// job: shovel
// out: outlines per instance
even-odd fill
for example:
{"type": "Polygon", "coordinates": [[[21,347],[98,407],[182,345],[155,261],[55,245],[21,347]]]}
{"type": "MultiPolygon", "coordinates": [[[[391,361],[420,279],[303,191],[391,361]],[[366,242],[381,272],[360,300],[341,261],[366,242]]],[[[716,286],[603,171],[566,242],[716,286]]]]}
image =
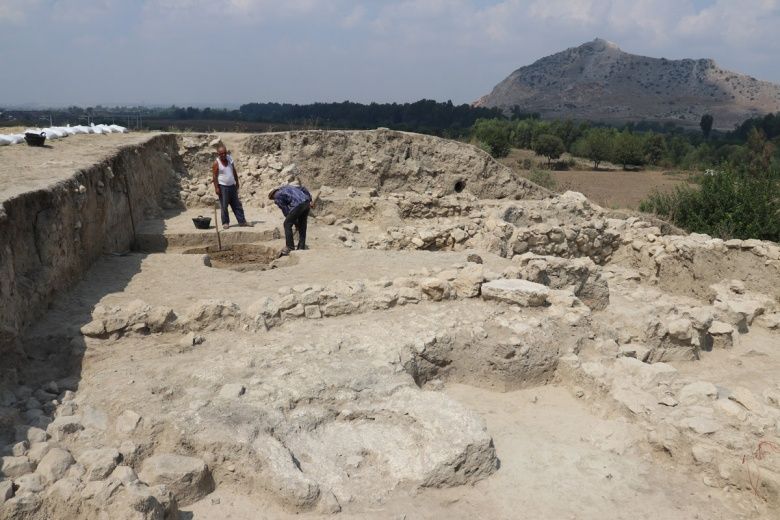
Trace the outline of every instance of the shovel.
{"type": "Polygon", "coordinates": [[[214,220],[215,222],[215,229],[217,237],[218,245],[218,251],[222,252],[221,251],[221,240],[218,227],[219,225],[219,221],[217,217],[217,209],[215,206],[214,210],[215,216],[214,220]]]}

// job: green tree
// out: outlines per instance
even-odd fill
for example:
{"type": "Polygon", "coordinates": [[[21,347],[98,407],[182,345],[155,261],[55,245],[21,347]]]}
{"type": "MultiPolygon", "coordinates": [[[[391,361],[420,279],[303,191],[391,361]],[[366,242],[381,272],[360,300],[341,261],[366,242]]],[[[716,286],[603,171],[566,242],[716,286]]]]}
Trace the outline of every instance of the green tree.
{"type": "Polygon", "coordinates": [[[709,114],[704,114],[701,118],[700,122],[700,126],[703,135],[705,139],[709,139],[710,134],[713,126],[714,120],[713,116],[709,114]]]}
{"type": "Polygon", "coordinates": [[[625,170],[628,165],[641,166],[644,162],[644,144],[640,135],[625,131],[616,136],[614,146],[613,162],[621,164],[625,170]]]}
{"type": "Polygon", "coordinates": [[[759,172],[768,170],[771,163],[773,152],[773,147],[767,140],[763,131],[753,127],[749,133],[747,138],[746,147],[749,153],[750,158],[748,167],[751,174],[755,174],[759,172]]]}
{"type": "Polygon", "coordinates": [[[561,138],[555,135],[549,134],[542,134],[535,138],[532,148],[536,154],[547,157],[548,161],[548,167],[551,167],[552,160],[557,159],[565,152],[565,146],[561,138]]]}
{"type": "Polygon", "coordinates": [[[666,153],[666,140],[662,134],[652,133],[646,137],[644,145],[645,157],[648,163],[655,165],[659,164],[666,153]]]}
{"type": "Polygon", "coordinates": [[[594,169],[598,169],[600,163],[611,158],[613,154],[613,132],[605,128],[592,128],[580,139],[575,144],[573,148],[576,154],[589,159],[594,162],[594,169]]]}
{"type": "Polygon", "coordinates": [[[477,141],[483,144],[483,147],[487,148],[492,156],[498,158],[507,156],[511,148],[511,140],[512,126],[510,122],[496,119],[481,119],[476,121],[473,134],[477,141]]]}
{"type": "Polygon", "coordinates": [[[690,152],[692,150],[692,146],[685,137],[679,136],[674,136],[668,141],[667,150],[667,155],[671,163],[675,166],[680,166],[685,158],[690,152]]]}

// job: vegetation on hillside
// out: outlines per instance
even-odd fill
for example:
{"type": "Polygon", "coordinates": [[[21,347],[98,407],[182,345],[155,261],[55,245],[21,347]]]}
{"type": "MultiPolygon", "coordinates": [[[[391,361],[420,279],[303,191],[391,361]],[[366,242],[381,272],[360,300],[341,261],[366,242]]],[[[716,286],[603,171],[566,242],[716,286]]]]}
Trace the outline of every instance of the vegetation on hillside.
{"type": "Polygon", "coordinates": [[[684,229],[723,238],[755,238],[767,240],[780,241],[780,162],[774,154],[773,146],[769,143],[761,130],[753,126],[739,160],[724,163],[721,168],[708,170],[695,178],[696,184],[678,187],[671,193],[656,192],[640,205],[640,210],[655,213],[670,220],[684,229]]]}

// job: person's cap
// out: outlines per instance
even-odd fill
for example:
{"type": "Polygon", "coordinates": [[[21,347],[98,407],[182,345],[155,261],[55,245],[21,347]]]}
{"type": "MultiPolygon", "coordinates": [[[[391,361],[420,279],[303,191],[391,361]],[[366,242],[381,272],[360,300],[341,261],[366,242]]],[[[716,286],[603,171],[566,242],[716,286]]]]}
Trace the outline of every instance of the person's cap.
{"type": "Polygon", "coordinates": [[[278,190],[280,188],[273,188],[268,194],[268,199],[273,201],[274,195],[278,190]]]}

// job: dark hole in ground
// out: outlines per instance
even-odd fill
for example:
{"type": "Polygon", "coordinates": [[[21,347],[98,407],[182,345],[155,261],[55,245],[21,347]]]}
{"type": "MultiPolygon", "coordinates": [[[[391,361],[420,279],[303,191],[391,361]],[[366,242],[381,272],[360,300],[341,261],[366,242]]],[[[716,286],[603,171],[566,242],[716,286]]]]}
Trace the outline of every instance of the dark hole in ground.
{"type": "Polygon", "coordinates": [[[293,255],[279,258],[279,248],[258,244],[233,244],[223,246],[221,250],[214,246],[195,248],[184,251],[185,254],[198,254],[207,255],[211,267],[241,271],[248,271],[265,270],[289,266],[297,263],[297,258],[293,255]]]}
{"type": "Polygon", "coordinates": [[[454,188],[455,193],[460,193],[465,189],[466,185],[465,181],[461,180],[459,180],[455,183],[454,188]]]}

